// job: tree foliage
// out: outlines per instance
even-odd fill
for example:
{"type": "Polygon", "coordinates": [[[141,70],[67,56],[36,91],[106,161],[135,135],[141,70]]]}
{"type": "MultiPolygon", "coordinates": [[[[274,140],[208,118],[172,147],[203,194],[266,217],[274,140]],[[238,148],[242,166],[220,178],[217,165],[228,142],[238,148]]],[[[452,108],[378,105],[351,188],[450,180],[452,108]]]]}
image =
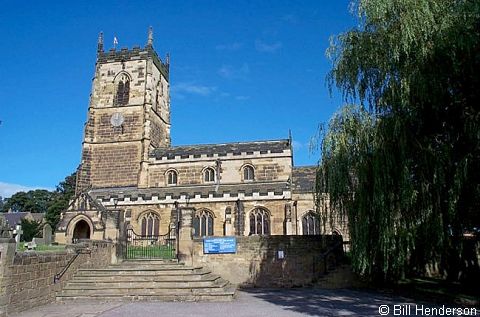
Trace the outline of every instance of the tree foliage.
{"type": "Polygon", "coordinates": [[[319,204],[330,203],[330,209],[348,217],[354,269],[366,276],[378,280],[395,280],[406,275],[422,274],[428,264],[437,263],[450,279],[465,278],[467,272],[478,271],[478,261],[466,264],[464,256],[465,243],[464,234],[480,227],[480,99],[480,2],[471,0],[360,0],[351,6],[358,11],[359,26],[334,38],[327,53],[333,61],[333,68],[328,77],[330,86],[339,88],[344,94],[345,99],[359,104],[346,106],[332,118],[322,141],[322,158],[317,177],[317,193],[328,192],[328,202],[317,194],[319,204]]]}
{"type": "Polygon", "coordinates": [[[33,220],[25,219],[25,218],[21,220],[21,224],[23,233],[21,236],[21,241],[27,241],[27,242],[31,241],[35,237],[41,237],[42,233],[43,224],[41,222],[33,220]]]}
{"type": "Polygon", "coordinates": [[[10,210],[13,212],[29,212],[38,213],[45,212],[54,199],[55,194],[47,190],[39,190],[33,190],[26,192],[18,192],[13,195],[9,198],[5,200],[7,201],[3,204],[2,212],[6,212],[10,210]]]}
{"type": "Polygon", "coordinates": [[[55,228],[59,221],[61,212],[67,209],[69,202],[73,197],[75,193],[76,177],[76,173],[72,173],[72,174],[66,177],[64,181],[60,182],[56,189],[55,194],[55,198],[51,205],[48,207],[46,215],[47,222],[54,228],[55,228]]]}
{"type": "Polygon", "coordinates": [[[54,191],[40,190],[33,190],[26,192],[20,192],[16,193],[9,198],[4,200],[0,210],[2,212],[7,212],[10,210],[14,212],[46,213],[46,220],[54,229],[59,221],[60,213],[68,208],[69,201],[74,197],[75,191],[76,173],[73,173],[60,182],[54,191]]]}

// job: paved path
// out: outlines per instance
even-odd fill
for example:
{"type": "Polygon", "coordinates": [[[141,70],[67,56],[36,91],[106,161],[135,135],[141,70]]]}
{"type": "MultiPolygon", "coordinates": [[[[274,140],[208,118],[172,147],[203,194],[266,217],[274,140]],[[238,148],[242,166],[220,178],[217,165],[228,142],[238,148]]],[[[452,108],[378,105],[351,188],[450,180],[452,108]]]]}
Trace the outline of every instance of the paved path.
{"type": "Polygon", "coordinates": [[[147,317],[159,316],[202,317],[231,317],[235,316],[244,317],[264,316],[268,317],[301,316],[380,316],[378,312],[380,305],[387,305],[413,303],[407,299],[373,292],[349,290],[297,289],[253,289],[237,292],[237,298],[232,302],[205,302],[201,303],[189,302],[111,302],[89,301],[78,301],[63,303],[54,303],[14,315],[12,317],[147,317]]]}

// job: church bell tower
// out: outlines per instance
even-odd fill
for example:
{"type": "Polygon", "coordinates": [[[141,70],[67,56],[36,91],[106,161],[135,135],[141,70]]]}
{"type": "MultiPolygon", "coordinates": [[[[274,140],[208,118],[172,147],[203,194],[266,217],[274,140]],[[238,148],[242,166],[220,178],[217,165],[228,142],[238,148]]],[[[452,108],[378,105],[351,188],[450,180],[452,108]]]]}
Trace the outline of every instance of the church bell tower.
{"type": "Polygon", "coordinates": [[[82,146],[81,162],[77,174],[77,193],[87,188],[128,187],[126,186],[145,187],[149,153],[153,148],[170,146],[170,105],[169,82],[169,61],[168,54],[164,63],[153,49],[153,31],[150,27],[147,42],[144,48],[137,47],[117,49],[113,48],[106,52],[104,50],[103,34],[98,35],[97,58],[82,146]]]}

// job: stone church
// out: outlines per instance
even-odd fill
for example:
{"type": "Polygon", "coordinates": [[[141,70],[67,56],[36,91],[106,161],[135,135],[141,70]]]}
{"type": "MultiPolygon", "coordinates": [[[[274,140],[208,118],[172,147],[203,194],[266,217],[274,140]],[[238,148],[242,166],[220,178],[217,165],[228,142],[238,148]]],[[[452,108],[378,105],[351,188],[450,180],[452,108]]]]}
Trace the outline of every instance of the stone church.
{"type": "MultiPolygon", "coordinates": [[[[320,233],[320,222],[315,213],[313,194],[316,167],[293,167],[292,138],[278,140],[175,146],[171,144],[169,56],[162,60],[153,48],[153,34],[150,29],[146,46],[140,47],[104,50],[103,35],[99,35],[95,71],[84,132],[81,161],[77,174],[76,196],[68,210],[62,213],[54,238],[60,243],[70,243],[83,238],[119,241],[125,234],[124,229],[127,224],[138,235],[149,236],[166,234],[177,221],[179,205],[196,208],[193,222],[194,236],[307,235],[320,233]]],[[[330,232],[343,232],[340,228],[329,228],[330,232]]]]}

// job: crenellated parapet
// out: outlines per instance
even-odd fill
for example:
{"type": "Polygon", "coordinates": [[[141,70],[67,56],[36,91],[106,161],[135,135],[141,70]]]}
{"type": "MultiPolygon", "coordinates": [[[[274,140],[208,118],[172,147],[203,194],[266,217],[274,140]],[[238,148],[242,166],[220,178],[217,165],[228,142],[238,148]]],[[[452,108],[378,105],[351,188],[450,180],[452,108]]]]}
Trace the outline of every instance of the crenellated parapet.
{"type": "Polygon", "coordinates": [[[103,31],[99,35],[97,46],[97,63],[100,64],[118,62],[122,62],[146,59],[151,59],[155,65],[161,72],[164,77],[168,80],[169,78],[169,57],[167,53],[164,63],[153,47],[153,30],[151,26],[149,29],[147,42],[145,47],[135,46],[131,49],[127,48],[122,48],[118,50],[114,47],[107,51],[104,50],[104,44],[103,31]]]}
{"type": "Polygon", "coordinates": [[[105,206],[118,206],[160,204],[172,204],[176,202],[200,203],[205,202],[234,202],[238,200],[246,201],[269,200],[276,200],[289,199],[291,195],[289,183],[283,182],[269,182],[267,183],[257,183],[220,185],[217,190],[214,185],[198,186],[184,186],[161,188],[147,188],[143,189],[135,188],[121,188],[99,189],[92,190],[89,194],[105,206]]]}

